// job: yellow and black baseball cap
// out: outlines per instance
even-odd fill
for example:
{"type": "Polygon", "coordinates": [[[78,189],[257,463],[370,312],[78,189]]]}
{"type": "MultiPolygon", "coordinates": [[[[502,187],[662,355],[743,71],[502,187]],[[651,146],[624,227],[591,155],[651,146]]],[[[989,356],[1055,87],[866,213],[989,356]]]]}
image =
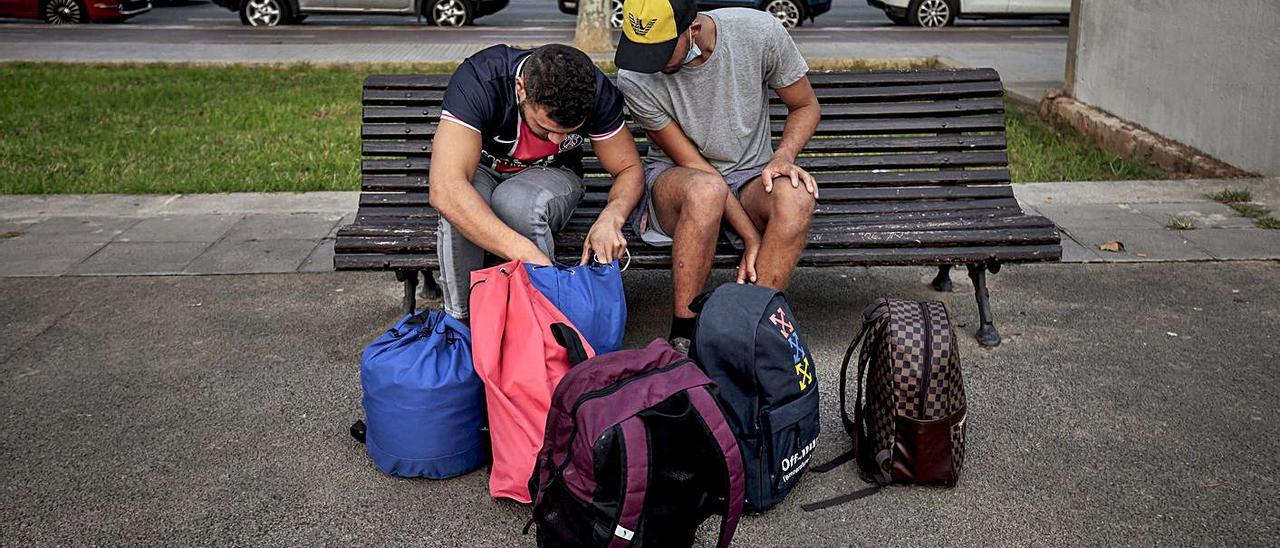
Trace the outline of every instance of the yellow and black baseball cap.
{"type": "Polygon", "coordinates": [[[658,73],[672,56],[680,35],[690,27],[697,15],[697,0],[625,0],[623,6],[622,36],[615,55],[615,63],[618,68],[643,73],[658,73]]]}

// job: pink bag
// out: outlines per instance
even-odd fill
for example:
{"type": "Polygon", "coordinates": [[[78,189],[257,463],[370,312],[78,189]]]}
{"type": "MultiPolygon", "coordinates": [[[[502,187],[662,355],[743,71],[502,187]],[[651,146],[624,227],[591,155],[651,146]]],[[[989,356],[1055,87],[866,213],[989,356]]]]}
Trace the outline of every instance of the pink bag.
{"type": "MultiPolygon", "coordinates": [[[[572,324],[550,301],[531,285],[527,271],[520,261],[512,261],[501,265],[472,272],[470,302],[473,362],[476,372],[484,382],[493,457],[490,485],[490,496],[510,498],[524,503],[531,502],[528,483],[543,442],[546,421],[553,391],[570,366],[566,350],[554,340],[550,326],[556,323],[572,324]]],[[[582,339],[588,357],[594,356],[594,350],[582,339]]]]}

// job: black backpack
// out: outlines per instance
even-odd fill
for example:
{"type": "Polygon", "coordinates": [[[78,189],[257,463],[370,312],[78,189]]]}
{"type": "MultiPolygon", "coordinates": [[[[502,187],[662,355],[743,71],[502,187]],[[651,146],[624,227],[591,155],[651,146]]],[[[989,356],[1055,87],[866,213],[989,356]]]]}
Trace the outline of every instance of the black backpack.
{"type": "Polygon", "coordinates": [[[690,356],[719,387],[717,397],[742,450],[746,479],[746,511],[761,512],[781,502],[796,484],[808,465],[819,436],[819,398],[816,380],[816,367],[795,318],[782,292],[758,286],[727,283],[695,300],[692,307],[698,315],[690,356]]]}

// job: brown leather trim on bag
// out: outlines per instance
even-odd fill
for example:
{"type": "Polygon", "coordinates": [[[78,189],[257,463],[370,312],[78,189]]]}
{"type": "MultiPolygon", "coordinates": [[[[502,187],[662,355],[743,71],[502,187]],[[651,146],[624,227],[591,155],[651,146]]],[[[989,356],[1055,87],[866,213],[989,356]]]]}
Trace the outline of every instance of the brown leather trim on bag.
{"type": "Polygon", "coordinates": [[[962,407],[959,411],[944,418],[927,421],[920,421],[900,416],[895,417],[895,436],[893,463],[893,480],[897,483],[940,483],[952,487],[959,479],[959,465],[956,461],[951,427],[962,428],[966,410],[962,407]]]}

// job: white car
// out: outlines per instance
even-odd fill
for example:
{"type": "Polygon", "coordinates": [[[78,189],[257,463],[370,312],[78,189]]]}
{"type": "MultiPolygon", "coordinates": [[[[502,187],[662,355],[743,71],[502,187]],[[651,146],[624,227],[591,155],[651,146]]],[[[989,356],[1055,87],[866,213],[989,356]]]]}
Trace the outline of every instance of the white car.
{"type": "Polygon", "coordinates": [[[911,25],[929,28],[938,28],[953,24],[957,18],[1008,18],[1035,17],[1056,19],[1065,23],[1069,18],[1071,0],[867,0],[869,5],[883,10],[894,23],[902,25],[911,25]]]}

